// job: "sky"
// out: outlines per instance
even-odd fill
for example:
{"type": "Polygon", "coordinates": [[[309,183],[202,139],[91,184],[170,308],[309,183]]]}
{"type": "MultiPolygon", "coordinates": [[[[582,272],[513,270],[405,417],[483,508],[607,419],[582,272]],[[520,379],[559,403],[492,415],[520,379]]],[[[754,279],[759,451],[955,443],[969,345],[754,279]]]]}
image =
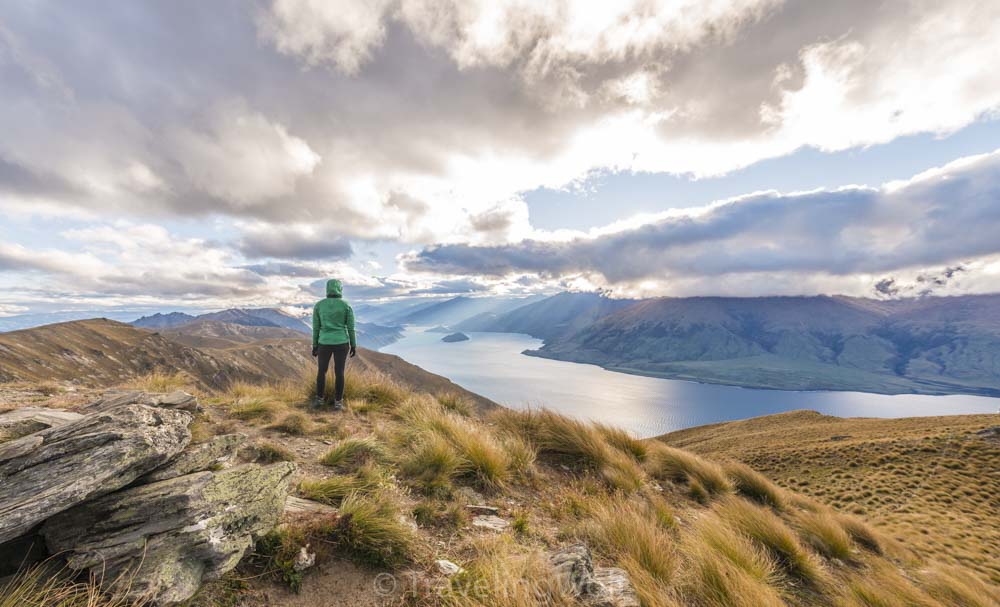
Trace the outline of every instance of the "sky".
{"type": "Polygon", "coordinates": [[[490,0],[240,0],[106,3],[33,0],[0,5],[0,316],[71,310],[205,310],[236,306],[293,306],[315,300],[326,277],[340,277],[351,299],[601,291],[616,297],[836,294],[884,298],[1000,292],[1000,9],[1000,3],[984,0],[796,2],[777,0],[625,0],[621,2],[490,0]]]}

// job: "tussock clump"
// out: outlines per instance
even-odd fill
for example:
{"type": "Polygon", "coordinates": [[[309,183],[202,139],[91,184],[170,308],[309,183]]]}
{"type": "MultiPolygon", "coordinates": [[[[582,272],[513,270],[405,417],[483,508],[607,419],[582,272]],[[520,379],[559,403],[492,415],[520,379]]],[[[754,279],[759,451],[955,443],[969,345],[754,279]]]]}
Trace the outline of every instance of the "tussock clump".
{"type": "Polygon", "coordinates": [[[230,405],[229,412],[231,416],[242,421],[261,420],[267,421],[273,419],[274,415],[280,408],[279,404],[273,401],[257,398],[241,398],[230,405]]]}
{"type": "Polygon", "coordinates": [[[649,452],[649,448],[647,443],[641,440],[635,438],[627,431],[621,428],[606,425],[594,422],[593,426],[602,437],[606,440],[609,445],[631,457],[637,461],[642,462],[647,460],[649,452]]]}
{"type": "Polygon", "coordinates": [[[744,464],[733,462],[724,465],[724,470],[733,483],[737,492],[761,504],[773,507],[777,510],[785,510],[786,502],[783,490],[761,474],[744,464]]]}
{"type": "MultiPolygon", "coordinates": [[[[385,374],[374,371],[349,372],[346,374],[344,398],[354,410],[375,411],[383,410],[400,404],[408,398],[409,392],[385,374]],[[363,402],[364,406],[355,406],[363,402]]],[[[334,382],[327,382],[324,400],[328,403],[333,403],[334,382]]]]}
{"type": "Polygon", "coordinates": [[[718,495],[732,492],[735,488],[724,470],[720,465],[704,459],[690,452],[674,448],[658,442],[652,442],[650,451],[647,468],[654,477],[668,479],[673,481],[690,483],[695,480],[709,495],[718,495]]]}
{"type": "Polygon", "coordinates": [[[255,460],[259,463],[273,463],[281,461],[295,461],[295,455],[288,449],[272,443],[260,443],[254,446],[255,460]]]}
{"type": "Polygon", "coordinates": [[[785,607],[786,603],[781,598],[776,589],[718,553],[706,545],[695,542],[687,546],[685,550],[687,564],[681,589],[684,596],[700,607],[785,607]]]}
{"type": "Polygon", "coordinates": [[[418,438],[409,451],[403,455],[400,461],[401,470],[404,475],[415,480],[421,484],[425,492],[429,494],[440,494],[449,492],[452,479],[458,472],[463,463],[462,458],[448,440],[440,435],[432,433],[427,433],[418,438]]]}
{"type": "Polygon", "coordinates": [[[182,372],[167,373],[160,371],[154,371],[128,381],[127,385],[131,388],[147,392],[172,392],[178,390],[192,390],[194,386],[194,382],[191,377],[182,372]]]}
{"type": "Polygon", "coordinates": [[[613,499],[596,505],[590,519],[582,528],[583,535],[596,549],[615,558],[634,580],[642,580],[641,587],[637,582],[637,591],[645,602],[653,601],[655,597],[667,594],[674,576],[678,562],[673,535],[662,523],[662,511],[644,501],[631,499],[613,499]]]}
{"type": "Polygon", "coordinates": [[[939,604],[901,575],[894,565],[886,562],[879,562],[869,569],[854,575],[848,579],[840,605],[844,607],[938,607],[939,604]]]}
{"type": "MultiPolygon", "coordinates": [[[[509,432],[522,437],[535,446],[539,453],[565,457],[574,464],[581,463],[596,470],[611,487],[633,492],[643,484],[644,476],[631,451],[623,452],[613,448],[597,426],[569,418],[548,410],[530,411],[501,410],[495,413],[492,420],[509,432]]],[[[616,440],[623,440],[623,436],[632,440],[627,434],[613,433],[616,440]]]]}
{"type": "Polygon", "coordinates": [[[768,510],[741,498],[729,497],[718,504],[715,509],[719,516],[736,529],[769,551],[787,573],[816,587],[826,582],[826,574],[815,556],[802,546],[796,534],[777,516],[768,510]]]}
{"type": "Polygon", "coordinates": [[[964,570],[954,567],[939,567],[923,572],[920,577],[924,590],[933,598],[950,607],[996,607],[999,603],[990,597],[995,596],[995,590],[990,588],[964,570]]]}
{"type": "Polygon", "coordinates": [[[287,415],[277,423],[268,427],[269,429],[278,431],[295,436],[301,436],[308,433],[310,426],[309,421],[301,414],[297,413],[293,413],[287,415]]]}
{"type": "Polygon", "coordinates": [[[851,538],[860,546],[876,554],[883,554],[885,541],[878,532],[866,523],[856,517],[850,515],[838,514],[836,517],[839,523],[851,538]]]}
{"type": "Polygon", "coordinates": [[[375,468],[366,467],[360,470],[354,475],[337,475],[319,480],[305,480],[300,483],[299,491],[304,497],[335,506],[352,494],[370,493],[385,486],[386,480],[382,474],[375,468]]]}
{"type": "Polygon", "coordinates": [[[123,579],[107,583],[108,589],[102,590],[97,580],[92,579],[87,582],[75,582],[70,574],[64,571],[54,572],[44,564],[20,571],[0,586],[0,607],[142,607],[150,603],[145,600],[126,600],[116,595],[115,588],[126,590],[128,579],[123,579]]]}
{"type": "Polygon", "coordinates": [[[509,536],[504,535],[495,537],[484,537],[474,544],[475,559],[463,564],[464,571],[452,577],[450,586],[443,592],[442,603],[445,607],[575,607],[580,604],[559,585],[546,555],[538,550],[522,551],[509,536]]]}
{"type": "Polygon", "coordinates": [[[400,513],[394,502],[384,496],[365,496],[357,494],[351,494],[344,498],[339,508],[340,518],[334,535],[337,544],[364,562],[381,567],[395,567],[412,560],[417,548],[417,539],[413,530],[400,519],[400,513]]]}
{"type": "Polygon", "coordinates": [[[796,522],[805,541],[821,554],[829,558],[834,558],[846,561],[851,558],[852,541],[849,535],[836,517],[830,512],[813,513],[804,512],[796,515],[796,522]]]}
{"type": "Polygon", "coordinates": [[[466,417],[471,417],[475,410],[472,401],[465,397],[453,392],[448,392],[436,395],[436,399],[444,410],[466,417]]]}
{"type": "Polygon", "coordinates": [[[327,452],[320,460],[322,464],[331,467],[341,469],[351,466],[357,466],[368,461],[383,461],[386,456],[385,446],[373,437],[363,437],[361,438],[349,438],[341,441],[327,452]]]}

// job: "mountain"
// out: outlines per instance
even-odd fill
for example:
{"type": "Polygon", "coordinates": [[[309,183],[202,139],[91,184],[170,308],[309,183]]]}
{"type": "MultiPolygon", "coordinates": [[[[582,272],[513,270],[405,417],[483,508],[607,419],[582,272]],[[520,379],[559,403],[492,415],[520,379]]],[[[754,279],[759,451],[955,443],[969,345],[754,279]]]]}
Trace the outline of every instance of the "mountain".
{"type": "Polygon", "coordinates": [[[500,314],[488,313],[469,318],[455,325],[455,329],[463,331],[481,331],[523,333],[546,340],[577,331],[587,326],[599,318],[633,304],[635,300],[612,299],[593,293],[575,293],[565,292],[509,310],[500,314]]]}
{"type": "Polygon", "coordinates": [[[97,318],[105,318],[125,322],[136,318],[142,311],[130,310],[117,310],[100,309],[96,310],[81,310],[31,313],[6,316],[0,316],[0,332],[4,332],[25,329],[49,324],[97,318]]]}
{"type": "MultiPolygon", "coordinates": [[[[964,393],[1000,396],[1000,295],[990,295],[881,301],[846,297],[660,298],[631,302],[611,300],[596,295],[562,294],[506,314],[475,329],[480,330],[527,333],[546,340],[542,348],[529,354],[563,360],[597,364],[613,370],[671,378],[753,387],[801,390],[856,390],[884,393],[964,393]]],[[[460,330],[474,330],[459,324],[460,330]]]]}
{"type": "Polygon", "coordinates": [[[472,317],[485,314],[501,314],[528,304],[533,299],[509,297],[473,297],[460,296],[420,308],[396,319],[397,324],[412,325],[455,325],[472,317]]]}
{"type": "Polygon", "coordinates": [[[403,335],[402,328],[395,326],[385,326],[372,323],[356,322],[356,335],[358,345],[370,349],[377,349],[395,342],[399,340],[403,335]]]}
{"type": "Polygon", "coordinates": [[[195,316],[180,312],[171,312],[166,314],[158,313],[148,316],[143,316],[130,323],[134,326],[144,328],[165,328],[172,327],[191,322],[195,320],[195,316]]]}
{"type": "MultiPolygon", "coordinates": [[[[113,386],[155,371],[170,374],[183,372],[199,387],[212,390],[224,389],[234,381],[265,382],[302,377],[309,381],[315,372],[315,362],[310,353],[310,340],[299,332],[279,327],[250,326],[214,321],[201,321],[159,331],[153,331],[106,319],[90,319],[49,325],[0,334],[0,382],[70,382],[84,386],[113,386]]],[[[395,356],[360,348],[357,356],[350,361],[349,368],[377,371],[416,389],[433,393],[457,393],[484,408],[496,407],[495,403],[456,385],[446,378],[430,373],[395,356]]]]}

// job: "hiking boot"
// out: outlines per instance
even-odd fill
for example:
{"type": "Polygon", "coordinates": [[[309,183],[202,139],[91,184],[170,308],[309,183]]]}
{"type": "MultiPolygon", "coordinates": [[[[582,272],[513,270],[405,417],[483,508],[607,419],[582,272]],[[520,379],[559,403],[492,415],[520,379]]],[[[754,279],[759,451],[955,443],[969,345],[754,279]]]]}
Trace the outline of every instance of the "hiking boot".
{"type": "Polygon", "coordinates": [[[324,404],[324,400],[319,397],[315,397],[310,403],[310,409],[315,410],[320,409],[324,404]]]}
{"type": "Polygon", "coordinates": [[[333,406],[334,411],[343,411],[344,409],[344,405],[342,400],[338,401],[335,401],[334,405],[333,406]]]}

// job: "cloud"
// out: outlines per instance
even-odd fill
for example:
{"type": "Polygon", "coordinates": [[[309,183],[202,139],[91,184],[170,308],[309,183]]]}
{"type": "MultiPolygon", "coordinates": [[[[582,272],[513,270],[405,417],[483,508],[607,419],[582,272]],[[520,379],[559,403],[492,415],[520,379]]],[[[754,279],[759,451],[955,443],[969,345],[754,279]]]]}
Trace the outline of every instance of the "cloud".
{"type": "Polygon", "coordinates": [[[524,191],[570,186],[597,170],[717,175],[809,145],[829,151],[881,142],[910,133],[952,131],[1000,108],[1000,28],[1000,6],[970,0],[886,5],[868,1],[789,3],[778,0],[593,2],[564,0],[543,3],[382,0],[371,2],[276,0],[253,7],[239,3],[147,4],[125,11],[54,2],[5,5],[0,43],[0,132],[0,191],[19,191],[18,198],[0,196],[0,208],[33,206],[118,214],[137,220],[217,214],[276,225],[323,221],[337,237],[432,243],[518,241],[532,234],[527,211],[516,208],[524,191]],[[51,23],[73,23],[52,37],[51,23]]]}
{"type": "Polygon", "coordinates": [[[430,287],[420,288],[409,291],[408,295],[454,295],[485,292],[489,290],[487,286],[470,279],[457,279],[453,280],[444,280],[436,283],[430,287]]]}
{"type": "Polygon", "coordinates": [[[319,260],[328,259],[346,259],[354,253],[349,240],[314,225],[297,224],[284,226],[271,226],[264,223],[245,227],[243,236],[239,243],[239,249],[246,256],[252,258],[266,258],[319,260]]]}
{"type": "MultiPolygon", "coordinates": [[[[745,287],[747,278],[768,280],[767,287],[787,289],[804,275],[814,275],[814,280],[801,283],[803,289],[821,288],[815,276],[829,276],[840,289],[849,280],[864,280],[890,296],[897,287],[893,280],[869,280],[865,275],[946,264],[1000,253],[1000,209],[996,202],[1000,193],[1000,149],[994,153],[962,159],[902,182],[877,188],[855,187],[790,194],[771,192],[753,194],[683,213],[670,213],[654,221],[599,230],[567,240],[528,239],[517,243],[489,246],[457,244],[431,246],[406,257],[403,263],[411,270],[446,274],[503,276],[534,273],[550,277],[581,275],[604,285],[626,291],[657,289],[672,292],[677,285],[695,286],[709,294],[739,283],[745,287]]],[[[928,274],[916,280],[935,284],[964,270],[963,265],[943,269],[943,279],[928,274]]]]}

